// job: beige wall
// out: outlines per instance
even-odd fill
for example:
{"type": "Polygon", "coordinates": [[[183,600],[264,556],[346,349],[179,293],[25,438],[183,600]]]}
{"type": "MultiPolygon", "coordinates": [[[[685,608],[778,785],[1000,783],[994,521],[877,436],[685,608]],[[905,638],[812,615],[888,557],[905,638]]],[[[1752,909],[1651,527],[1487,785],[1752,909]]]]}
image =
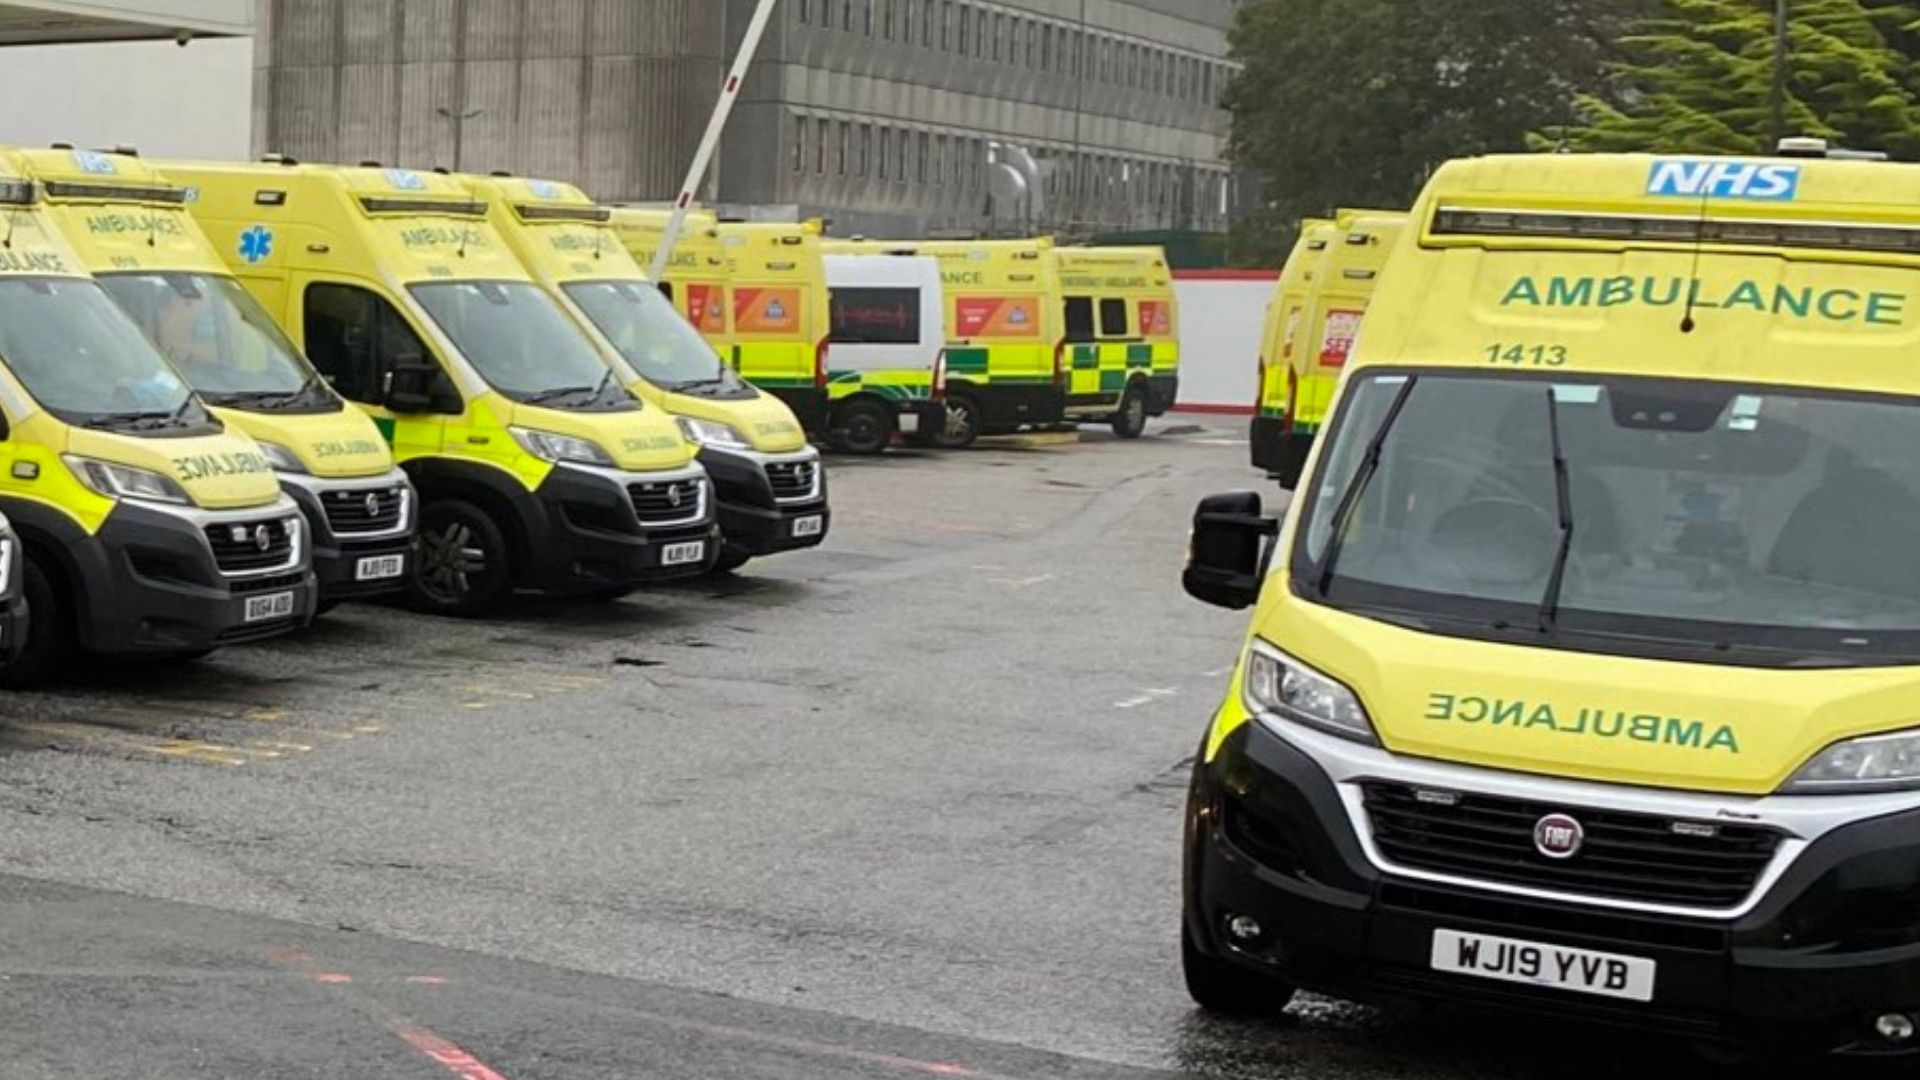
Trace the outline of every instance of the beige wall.
{"type": "Polygon", "coordinates": [[[149,156],[244,158],[249,154],[252,42],[245,38],[196,40],[183,48],[168,41],[10,47],[4,55],[9,86],[38,88],[33,92],[0,95],[0,142],[33,147],[64,140],[86,148],[130,144],[149,156]]]}

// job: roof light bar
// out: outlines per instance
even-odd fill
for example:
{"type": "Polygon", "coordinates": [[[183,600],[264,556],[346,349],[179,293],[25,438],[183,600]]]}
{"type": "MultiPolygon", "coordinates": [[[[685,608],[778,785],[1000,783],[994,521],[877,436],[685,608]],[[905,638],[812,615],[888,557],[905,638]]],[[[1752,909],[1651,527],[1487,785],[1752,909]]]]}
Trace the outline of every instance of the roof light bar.
{"type": "Polygon", "coordinates": [[[612,211],[605,207],[586,207],[574,206],[568,207],[518,204],[513,207],[517,215],[524,221],[551,221],[593,223],[603,224],[611,221],[612,211]]]}
{"type": "Polygon", "coordinates": [[[1920,255],[1920,227],[1719,219],[1688,217],[1607,215],[1543,211],[1471,210],[1444,207],[1436,211],[1430,232],[1436,236],[1613,240],[1860,251],[1920,255]]]}
{"type": "Polygon", "coordinates": [[[361,197],[359,201],[366,212],[374,214],[433,214],[478,217],[485,217],[487,204],[481,201],[466,200],[372,197],[361,197]]]}
{"type": "Polygon", "coordinates": [[[58,199],[97,199],[117,201],[141,201],[184,205],[189,200],[186,188],[157,185],[133,185],[48,181],[44,184],[48,197],[58,199]]]}
{"type": "Polygon", "coordinates": [[[0,205],[31,205],[37,200],[38,194],[36,186],[32,181],[23,179],[0,180],[0,205]]]}

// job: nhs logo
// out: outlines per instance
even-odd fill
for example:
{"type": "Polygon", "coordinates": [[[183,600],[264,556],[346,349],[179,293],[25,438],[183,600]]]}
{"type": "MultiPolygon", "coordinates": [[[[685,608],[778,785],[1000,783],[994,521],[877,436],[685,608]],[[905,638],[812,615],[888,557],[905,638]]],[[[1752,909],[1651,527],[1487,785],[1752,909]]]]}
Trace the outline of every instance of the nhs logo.
{"type": "Polygon", "coordinates": [[[1646,190],[1648,195],[1697,199],[1712,198],[1764,201],[1790,201],[1796,198],[1801,166],[1789,164],[1764,164],[1725,159],[1657,159],[1651,167],[1646,190]]]}

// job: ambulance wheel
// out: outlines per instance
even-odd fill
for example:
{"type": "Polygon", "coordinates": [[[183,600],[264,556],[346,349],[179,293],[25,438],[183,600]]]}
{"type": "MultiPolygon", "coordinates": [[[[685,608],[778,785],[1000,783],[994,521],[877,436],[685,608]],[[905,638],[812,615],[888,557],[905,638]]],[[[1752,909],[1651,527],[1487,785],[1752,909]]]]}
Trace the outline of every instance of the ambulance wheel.
{"type": "Polygon", "coordinates": [[[423,510],[420,528],[421,551],[418,572],[409,579],[408,595],[415,609],[429,613],[468,617],[484,614],[496,606],[512,588],[508,549],[505,537],[493,520],[477,506],[463,500],[449,499],[429,503],[423,510]]]}
{"type": "Polygon", "coordinates": [[[1145,431],[1148,419],[1148,409],[1146,393],[1138,382],[1126,389],[1112,422],[1113,433],[1121,439],[1138,439],[1145,431]]]}
{"type": "Polygon", "coordinates": [[[884,453],[891,443],[895,432],[896,422],[893,412],[877,400],[851,400],[838,411],[830,438],[831,445],[838,450],[855,455],[872,456],[884,453]]]}
{"type": "Polygon", "coordinates": [[[44,556],[37,556],[30,547],[24,554],[22,592],[27,612],[27,637],[16,659],[0,670],[0,686],[19,688],[39,685],[55,679],[67,669],[76,655],[77,645],[70,603],[62,603],[59,579],[45,568],[44,556]]]}
{"type": "Polygon", "coordinates": [[[947,450],[962,449],[972,445],[982,433],[982,412],[976,400],[969,396],[956,394],[947,396],[945,424],[932,434],[933,446],[947,450]]]}
{"type": "Polygon", "coordinates": [[[1251,1018],[1269,1018],[1279,1015],[1295,997],[1296,989],[1282,980],[1262,976],[1205,954],[1195,945],[1189,932],[1182,927],[1182,969],[1189,996],[1204,1011],[1226,1017],[1251,1018]]]}

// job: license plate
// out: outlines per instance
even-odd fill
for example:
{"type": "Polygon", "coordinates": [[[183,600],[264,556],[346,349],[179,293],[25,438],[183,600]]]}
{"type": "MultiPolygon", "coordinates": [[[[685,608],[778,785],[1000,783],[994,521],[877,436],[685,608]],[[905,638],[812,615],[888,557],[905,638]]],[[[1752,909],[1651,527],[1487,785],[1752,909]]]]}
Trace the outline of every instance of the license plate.
{"type": "Polygon", "coordinates": [[[248,623],[291,616],[294,612],[296,594],[292,591],[286,591],[246,598],[243,619],[248,623]]]}
{"type": "Polygon", "coordinates": [[[793,521],[792,535],[797,538],[818,536],[822,533],[824,525],[824,515],[812,515],[798,518],[793,521]]]}
{"type": "Polygon", "coordinates": [[[702,562],[705,555],[705,542],[688,542],[665,545],[662,554],[662,564],[668,566],[702,562]]]}
{"type": "Polygon", "coordinates": [[[1602,996],[1645,1002],[1653,999],[1656,965],[1654,960],[1436,928],[1432,939],[1431,966],[1434,970],[1602,996]]]}
{"type": "Polygon", "coordinates": [[[919,431],[920,418],[918,413],[910,412],[900,415],[898,422],[899,431],[903,434],[915,434],[919,431]]]}
{"type": "Polygon", "coordinates": [[[368,581],[395,578],[401,576],[404,571],[405,557],[402,553],[390,555],[366,557],[357,560],[355,581],[368,581]]]}

